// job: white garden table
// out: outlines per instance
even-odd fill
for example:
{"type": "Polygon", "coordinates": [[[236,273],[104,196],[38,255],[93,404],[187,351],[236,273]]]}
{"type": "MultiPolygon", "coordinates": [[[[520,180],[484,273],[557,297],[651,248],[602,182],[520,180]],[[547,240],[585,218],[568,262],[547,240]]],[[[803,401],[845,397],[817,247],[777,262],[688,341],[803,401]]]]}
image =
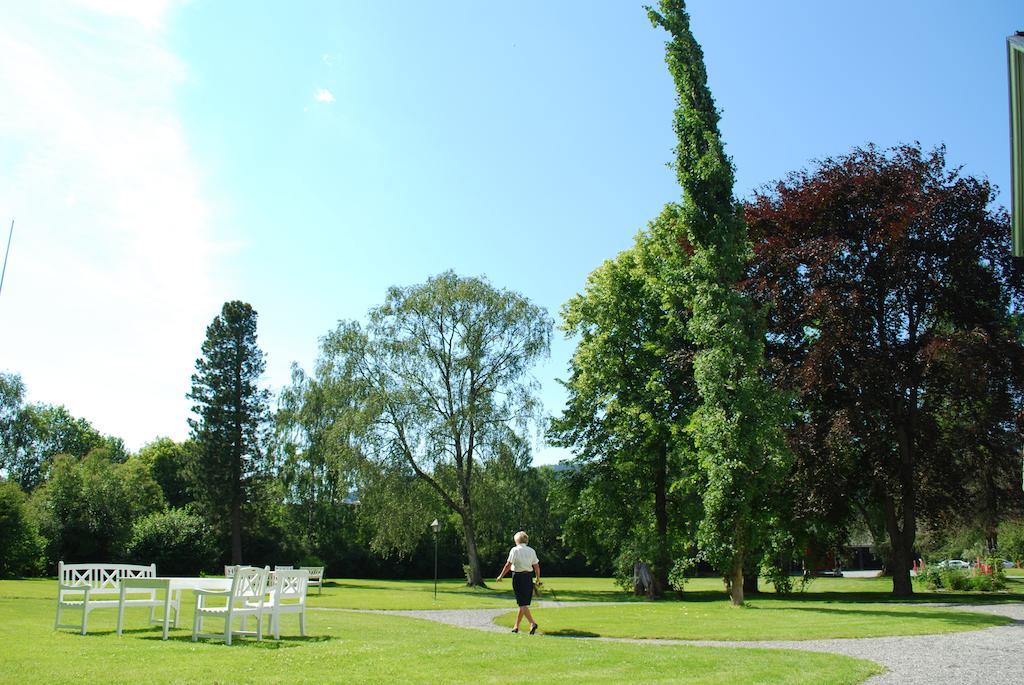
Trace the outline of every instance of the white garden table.
{"type": "Polygon", "coordinates": [[[164,589],[163,640],[168,640],[168,631],[171,624],[170,617],[170,611],[172,603],[175,608],[174,626],[177,627],[177,621],[180,610],[180,598],[183,590],[212,590],[216,591],[231,590],[232,578],[206,577],[148,577],[144,578],[124,578],[120,582],[117,628],[117,634],[121,636],[126,594],[135,590],[164,589]]]}

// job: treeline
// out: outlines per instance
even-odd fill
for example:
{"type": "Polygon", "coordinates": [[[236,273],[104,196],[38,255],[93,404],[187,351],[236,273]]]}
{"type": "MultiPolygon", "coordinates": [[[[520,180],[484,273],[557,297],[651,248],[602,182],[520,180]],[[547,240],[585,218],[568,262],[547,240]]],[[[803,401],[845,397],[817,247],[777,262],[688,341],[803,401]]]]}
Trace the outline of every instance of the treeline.
{"type": "MultiPolygon", "coordinates": [[[[52,574],[58,560],[156,563],[166,573],[214,572],[232,559],[230,522],[205,500],[200,446],[196,440],[180,442],[160,437],[131,454],[119,439],[99,434],[86,420],[74,418],[62,407],[24,403],[24,385],[16,374],[0,374],[4,479],[0,479],[0,577],[52,574]]],[[[441,509],[426,507],[420,520],[408,519],[410,544],[400,550],[375,543],[374,519],[388,503],[373,501],[369,515],[359,499],[354,475],[343,470],[315,472],[299,465],[293,445],[273,442],[273,422],[268,424],[267,465],[264,473],[250,476],[241,518],[243,561],[264,564],[326,564],[332,576],[424,579],[433,574],[433,542],[428,525],[436,515],[444,524],[439,535],[439,567],[443,578],[462,576],[464,559],[461,530],[446,519],[441,509]]],[[[510,525],[524,526],[545,543],[545,563],[552,572],[581,573],[594,571],[578,559],[571,559],[558,540],[563,513],[552,510],[552,491],[558,474],[550,467],[532,468],[529,463],[509,457],[483,465],[479,476],[483,501],[478,514],[481,557],[496,567],[510,545],[510,525]]]]}

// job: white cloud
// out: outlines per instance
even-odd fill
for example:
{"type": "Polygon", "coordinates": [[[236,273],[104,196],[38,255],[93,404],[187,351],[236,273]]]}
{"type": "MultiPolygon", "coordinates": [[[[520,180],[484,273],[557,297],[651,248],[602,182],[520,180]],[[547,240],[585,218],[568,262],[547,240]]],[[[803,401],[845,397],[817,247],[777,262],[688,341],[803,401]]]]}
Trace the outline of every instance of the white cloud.
{"type": "Polygon", "coordinates": [[[132,448],[160,434],[184,437],[189,404],[184,397],[205,328],[217,310],[223,290],[214,275],[219,247],[212,236],[213,213],[201,174],[176,111],[175,88],[187,76],[184,64],[161,45],[160,34],[170,2],[80,0],[77,8],[11,3],[0,10],[0,87],[5,103],[0,109],[0,225],[16,217],[15,234],[0,304],[0,370],[21,372],[32,400],[63,404],[104,431],[122,436],[132,448]]]}
{"type": "Polygon", "coordinates": [[[180,0],[72,0],[74,4],[94,12],[114,17],[126,18],[137,22],[146,29],[152,31],[162,28],[172,5],[181,4],[180,0]]]}
{"type": "Polygon", "coordinates": [[[314,99],[318,102],[325,103],[331,103],[335,101],[333,94],[326,88],[321,88],[316,91],[314,95],[314,99]]]}

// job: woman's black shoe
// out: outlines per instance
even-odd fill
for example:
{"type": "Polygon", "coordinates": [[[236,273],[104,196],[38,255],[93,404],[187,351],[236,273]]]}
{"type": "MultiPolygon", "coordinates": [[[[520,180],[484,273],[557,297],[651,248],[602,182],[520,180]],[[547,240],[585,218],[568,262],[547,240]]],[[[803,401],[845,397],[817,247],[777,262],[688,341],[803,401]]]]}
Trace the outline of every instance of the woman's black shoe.
{"type": "Polygon", "coordinates": [[[518,633],[519,631],[519,629],[517,628],[513,628],[511,632],[514,633],[518,633]]]}
{"type": "Polygon", "coordinates": [[[538,627],[538,623],[537,625],[536,623],[532,625],[530,632],[531,635],[535,634],[536,631],[538,627]]]}

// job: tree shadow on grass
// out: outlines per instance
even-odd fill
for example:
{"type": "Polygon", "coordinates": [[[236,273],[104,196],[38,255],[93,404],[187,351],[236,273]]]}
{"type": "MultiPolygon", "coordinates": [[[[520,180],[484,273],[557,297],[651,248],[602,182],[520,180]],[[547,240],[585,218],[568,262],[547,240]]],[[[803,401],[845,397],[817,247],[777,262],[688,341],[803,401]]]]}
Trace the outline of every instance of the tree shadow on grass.
{"type": "Polygon", "coordinates": [[[594,638],[601,637],[601,635],[597,633],[571,628],[562,628],[564,629],[552,630],[542,630],[541,633],[548,636],[568,637],[587,638],[594,638]]]}

